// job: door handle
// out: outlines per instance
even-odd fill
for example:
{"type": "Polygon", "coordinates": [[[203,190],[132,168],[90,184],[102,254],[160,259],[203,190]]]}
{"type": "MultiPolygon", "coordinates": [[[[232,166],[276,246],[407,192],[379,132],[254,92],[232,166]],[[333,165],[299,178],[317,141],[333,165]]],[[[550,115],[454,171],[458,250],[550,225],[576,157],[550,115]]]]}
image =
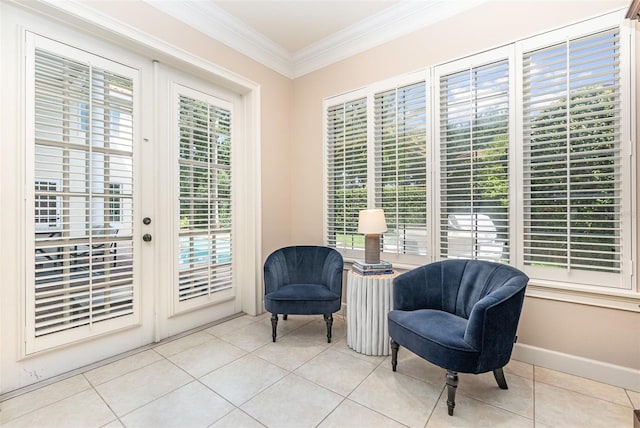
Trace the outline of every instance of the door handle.
{"type": "Polygon", "coordinates": [[[151,219],[148,217],[144,217],[143,220],[142,219],[144,225],[149,225],[151,223],[151,219]]]}
{"type": "Polygon", "coordinates": [[[142,241],[148,242],[152,241],[152,235],[148,233],[145,233],[142,238],[144,240],[142,241]]]}

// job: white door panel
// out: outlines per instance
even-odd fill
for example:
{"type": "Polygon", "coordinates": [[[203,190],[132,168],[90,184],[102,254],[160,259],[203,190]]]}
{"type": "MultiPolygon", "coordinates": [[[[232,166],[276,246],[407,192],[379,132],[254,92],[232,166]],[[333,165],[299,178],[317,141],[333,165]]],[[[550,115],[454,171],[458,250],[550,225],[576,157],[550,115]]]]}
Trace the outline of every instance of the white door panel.
{"type": "Polygon", "coordinates": [[[159,210],[158,225],[162,242],[157,244],[171,251],[161,253],[158,265],[159,278],[165,283],[160,301],[159,338],[217,320],[240,311],[240,302],[237,295],[238,289],[235,278],[234,235],[235,224],[232,220],[236,204],[232,184],[236,119],[234,114],[239,97],[209,83],[162,65],[158,65],[158,99],[167,107],[158,111],[158,123],[166,126],[159,127],[159,163],[165,173],[158,177],[161,187],[168,190],[159,195],[159,203],[168,209],[159,210]]]}

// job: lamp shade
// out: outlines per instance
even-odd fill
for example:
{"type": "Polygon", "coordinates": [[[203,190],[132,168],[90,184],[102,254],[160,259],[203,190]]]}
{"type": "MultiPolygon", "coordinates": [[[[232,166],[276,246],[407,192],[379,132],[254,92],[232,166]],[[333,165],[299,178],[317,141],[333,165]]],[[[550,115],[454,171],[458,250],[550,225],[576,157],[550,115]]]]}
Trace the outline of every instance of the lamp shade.
{"type": "Polygon", "coordinates": [[[387,227],[385,219],[384,212],[382,209],[368,209],[359,211],[358,233],[369,234],[379,234],[387,231],[387,227]]]}

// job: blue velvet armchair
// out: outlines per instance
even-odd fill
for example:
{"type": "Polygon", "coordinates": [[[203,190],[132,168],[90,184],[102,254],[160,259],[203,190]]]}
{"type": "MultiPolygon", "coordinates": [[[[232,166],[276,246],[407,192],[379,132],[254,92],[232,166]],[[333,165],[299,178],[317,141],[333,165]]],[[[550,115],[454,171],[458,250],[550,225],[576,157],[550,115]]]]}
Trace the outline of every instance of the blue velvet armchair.
{"type": "Polygon", "coordinates": [[[402,274],[394,280],[393,298],[394,308],[388,315],[388,324],[392,354],[392,370],[396,371],[398,350],[401,345],[428,361],[447,370],[446,381],[448,392],[448,413],[452,416],[455,405],[455,394],[458,383],[458,372],[477,374],[492,371],[500,389],[508,389],[503,369],[510,359],[524,298],[528,277],[517,269],[506,265],[485,261],[456,259],[432,263],[402,274]]]}
{"type": "Polygon", "coordinates": [[[333,320],[332,314],[341,308],[343,269],[343,259],[340,253],[334,249],[328,247],[314,246],[292,246],[277,250],[268,257],[264,264],[265,306],[266,310],[272,313],[271,317],[273,342],[276,341],[277,332],[278,314],[282,314],[285,321],[289,314],[311,315],[322,314],[326,323],[328,343],[331,343],[331,332],[333,320]]]}

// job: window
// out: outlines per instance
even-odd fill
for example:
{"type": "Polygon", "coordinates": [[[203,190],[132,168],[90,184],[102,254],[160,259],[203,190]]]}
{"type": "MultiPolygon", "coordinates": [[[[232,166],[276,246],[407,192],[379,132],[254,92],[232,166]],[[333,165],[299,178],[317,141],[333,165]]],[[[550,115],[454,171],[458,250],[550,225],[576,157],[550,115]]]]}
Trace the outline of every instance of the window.
{"type": "Polygon", "coordinates": [[[59,198],[57,195],[59,185],[57,181],[50,181],[36,180],[35,185],[35,217],[36,229],[54,229],[59,227],[59,198]]]}
{"type": "Polygon", "coordinates": [[[363,91],[334,98],[325,102],[326,128],[326,240],[328,245],[340,249],[345,256],[357,259],[363,259],[364,235],[358,233],[358,212],[371,207],[384,209],[388,230],[382,235],[381,248],[385,260],[394,261],[417,262],[428,253],[427,216],[427,87],[424,73],[417,73],[376,85],[363,91]]]}
{"type": "Polygon", "coordinates": [[[326,198],[327,203],[326,220],[327,224],[326,237],[328,245],[345,250],[364,249],[364,236],[357,233],[358,223],[358,212],[367,208],[367,188],[368,178],[367,137],[367,98],[364,97],[340,103],[329,107],[326,112],[326,142],[326,167],[327,181],[326,198]]]}
{"type": "Polygon", "coordinates": [[[198,305],[198,298],[207,302],[213,294],[232,288],[232,227],[231,204],[232,200],[231,183],[231,106],[226,102],[188,88],[176,85],[179,137],[178,142],[179,196],[178,269],[177,302],[187,302],[191,305],[198,305]]]}
{"type": "Polygon", "coordinates": [[[436,68],[436,76],[439,81],[439,117],[438,128],[440,167],[440,205],[439,220],[440,258],[470,258],[506,262],[510,260],[509,195],[510,93],[509,62],[507,58],[487,61],[482,55],[436,68]],[[469,63],[477,64],[479,60],[481,65],[463,66],[469,63]]]}
{"type": "Polygon", "coordinates": [[[383,251],[388,254],[396,254],[427,255],[427,191],[426,86],[423,81],[414,84],[396,88],[375,94],[374,134],[375,156],[375,207],[384,209],[388,230],[383,235],[383,251]]]}
{"type": "Polygon", "coordinates": [[[442,258],[473,258],[512,264],[524,270],[534,283],[557,286],[576,285],[631,289],[635,239],[630,214],[634,206],[635,161],[631,148],[631,51],[620,13],[614,13],[431,68],[428,73],[434,80],[432,105],[427,104],[430,82],[417,80],[403,85],[376,84],[357,91],[362,109],[373,110],[359,116],[357,156],[343,154],[336,130],[344,134],[357,128],[343,126],[349,93],[324,102],[327,116],[328,245],[358,250],[344,255],[361,259],[363,246],[357,246],[357,210],[365,206],[385,209],[389,230],[383,236],[383,256],[391,261],[419,264],[442,258]],[[340,189],[357,189],[357,193],[340,194],[343,205],[332,203],[336,198],[335,183],[341,183],[340,189]],[[331,239],[331,233],[338,230],[347,231],[351,244],[331,239]],[[433,110],[434,124],[429,127],[428,112],[433,110]],[[434,174],[430,174],[430,162],[434,162],[434,174]]]}
{"type": "Polygon", "coordinates": [[[629,243],[624,237],[632,232],[623,212],[630,210],[631,196],[628,192],[630,173],[624,160],[623,134],[624,122],[621,58],[622,47],[619,27],[608,29],[546,45],[522,52],[523,72],[523,262],[527,271],[545,279],[576,278],[582,283],[625,287],[618,278],[631,258],[629,243]]]}
{"type": "MultiPolygon", "coordinates": [[[[110,196],[108,200],[108,207],[109,205],[108,213],[109,219],[111,223],[120,222],[121,220],[121,201],[120,197],[116,196],[110,196]]],[[[108,187],[108,191],[109,195],[120,195],[122,186],[120,183],[109,183],[108,187]]]]}

